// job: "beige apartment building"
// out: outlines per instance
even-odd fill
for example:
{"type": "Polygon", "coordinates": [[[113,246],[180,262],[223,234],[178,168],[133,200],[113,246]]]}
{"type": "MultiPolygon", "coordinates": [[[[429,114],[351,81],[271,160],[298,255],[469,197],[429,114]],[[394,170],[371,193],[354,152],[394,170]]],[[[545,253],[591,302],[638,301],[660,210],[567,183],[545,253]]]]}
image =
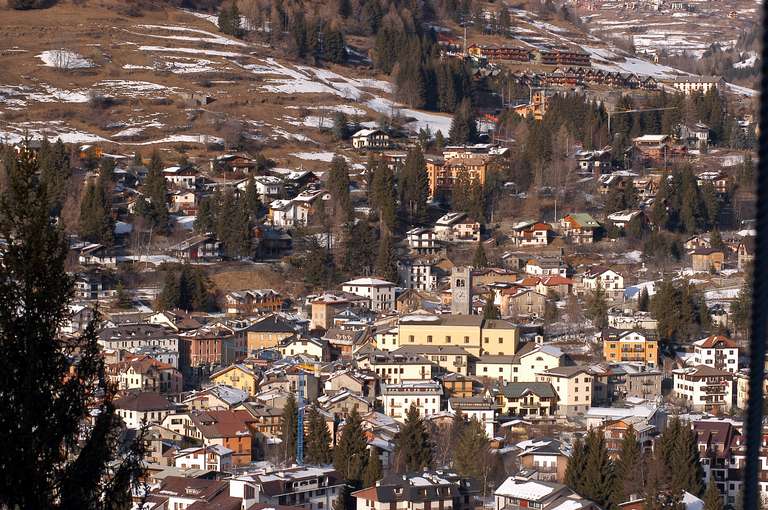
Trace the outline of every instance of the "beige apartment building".
{"type": "Polygon", "coordinates": [[[399,321],[398,330],[398,345],[402,347],[418,345],[461,347],[473,356],[480,356],[484,354],[503,355],[515,355],[519,341],[519,331],[516,325],[504,320],[484,320],[481,316],[473,315],[443,315],[407,315],[399,321]]]}
{"type": "Polygon", "coordinates": [[[545,370],[537,374],[537,381],[551,383],[558,397],[557,415],[571,416],[588,411],[592,402],[592,394],[593,378],[584,367],[576,366],[564,366],[545,370]]]}

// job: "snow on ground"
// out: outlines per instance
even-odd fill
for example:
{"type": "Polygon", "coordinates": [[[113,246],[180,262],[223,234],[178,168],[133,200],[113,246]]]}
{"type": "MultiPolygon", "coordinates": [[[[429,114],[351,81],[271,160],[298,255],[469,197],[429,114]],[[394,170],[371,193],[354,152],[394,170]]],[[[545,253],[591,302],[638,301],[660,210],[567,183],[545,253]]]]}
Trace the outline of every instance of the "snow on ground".
{"type": "Polygon", "coordinates": [[[244,42],[228,38],[208,31],[182,26],[154,25],[149,24],[138,25],[138,28],[153,30],[163,30],[171,32],[184,32],[198,34],[198,36],[180,35],[163,35],[143,33],[142,34],[131,32],[137,35],[147,36],[155,38],[168,39],[184,41],[193,41],[210,44],[214,44],[244,47],[248,45],[244,42]]]}
{"type": "Polygon", "coordinates": [[[733,66],[735,68],[750,68],[754,66],[757,60],[757,56],[756,55],[752,55],[744,60],[734,63],[733,66]]]}
{"type": "Polygon", "coordinates": [[[65,143],[77,144],[86,143],[110,142],[110,140],[94,134],[74,129],[57,121],[41,121],[37,122],[28,122],[0,127],[0,140],[8,144],[13,144],[21,141],[27,136],[33,139],[46,138],[50,140],[60,139],[65,143]]]}
{"type": "Polygon", "coordinates": [[[289,155],[300,159],[318,161],[331,162],[336,154],[332,152],[296,152],[289,155]]]}
{"type": "Polygon", "coordinates": [[[128,70],[151,70],[155,69],[151,66],[141,65],[128,64],[124,64],[126,65],[123,65],[123,69],[128,70]]]}
{"type": "Polygon", "coordinates": [[[134,143],[130,142],[125,142],[125,145],[149,145],[165,143],[190,143],[207,145],[210,144],[223,144],[223,139],[219,137],[209,135],[197,134],[191,134],[187,135],[183,134],[176,134],[157,140],[142,142],[138,142],[134,143]]]}
{"type": "Polygon", "coordinates": [[[240,57],[245,57],[245,54],[233,52],[195,48],[177,48],[157,46],[147,45],[141,45],[138,49],[142,51],[155,52],[170,52],[191,54],[212,56],[229,57],[235,58],[240,57]]]}
{"type": "Polygon", "coordinates": [[[188,230],[190,231],[194,229],[194,223],[197,216],[174,216],[173,219],[177,227],[183,230],[188,230]]]}
{"type": "Polygon", "coordinates": [[[684,74],[670,67],[657,64],[633,57],[624,57],[619,55],[611,49],[605,48],[599,48],[583,45],[582,49],[590,54],[592,58],[593,67],[604,70],[613,71],[629,72],[645,76],[652,76],[658,79],[664,79],[671,78],[679,74],[684,74]]]}
{"type": "Polygon", "coordinates": [[[755,96],[759,93],[756,90],[741,86],[729,83],[726,83],[726,85],[733,93],[740,94],[744,96],[751,97],[755,96]]]}
{"type": "Polygon", "coordinates": [[[197,59],[189,57],[184,57],[178,56],[172,61],[164,61],[158,65],[164,70],[177,74],[189,74],[213,72],[219,71],[215,62],[205,59],[197,59]]]}
{"type": "Polygon", "coordinates": [[[411,127],[417,130],[430,128],[429,129],[433,135],[439,130],[444,135],[448,134],[452,120],[451,116],[442,114],[420,111],[402,107],[388,99],[377,97],[366,102],[366,105],[377,112],[386,114],[392,117],[400,116],[415,119],[411,123],[411,127]]]}
{"type": "Polygon", "coordinates": [[[94,67],[94,63],[76,52],[64,49],[57,49],[55,50],[47,50],[36,56],[43,61],[43,66],[52,67],[59,69],[78,69],[94,67]]]}
{"type": "Polygon", "coordinates": [[[704,295],[706,301],[710,301],[729,300],[735,299],[738,295],[741,289],[739,288],[734,288],[732,289],[719,289],[705,292],[704,295]]]}
{"type": "Polygon", "coordinates": [[[151,122],[139,123],[133,124],[126,127],[120,131],[112,135],[113,138],[128,138],[142,135],[146,129],[153,128],[162,128],[166,126],[158,121],[149,121],[151,122]]]}
{"type": "Polygon", "coordinates": [[[149,95],[155,97],[162,97],[165,95],[158,92],[173,92],[174,90],[163,85],[145,81],[119,80],[104,80],[95,84],[94,87],[104,90],[114,95],[119,95],[128,97],[145,96],[149,95]]]}

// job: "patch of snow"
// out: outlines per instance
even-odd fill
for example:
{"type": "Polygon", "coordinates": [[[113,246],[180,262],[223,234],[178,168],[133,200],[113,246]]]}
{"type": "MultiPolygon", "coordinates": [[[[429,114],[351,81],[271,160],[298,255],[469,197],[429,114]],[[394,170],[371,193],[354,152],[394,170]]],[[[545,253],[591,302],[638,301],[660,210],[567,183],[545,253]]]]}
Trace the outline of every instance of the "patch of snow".
{"type": "Polygon", "coordinates": [[[413,118],[412,127],[416,130],[429,128],[433,136],[439,129],[444,135],[448,134],[452,120],[452,117],[448,115],[410,109],[401,106],[388,99],[377,97],[366,102],[367,106],[376,111],[392,117],[400,116],[413,118]]]}
{"type": "Polygon", "coordinates": [[[336,154],[332,152],[299,152],[295,153],[291,153],[290,155],[297,158],[307,160],[311,160],[329,162],[333,159],[336,154]]]}
{"type": "Polygon", "coordinates": [[[245,55],[241,53],[195,48],[176,48],[148,45],[141,45],[138,49],[142,51],[157,52],[170,52],[212,56],[229,57],[237,58],[238,57],[244,57],[245,55]]]}
{"type": "Polygon", "coordinates": [[[90,68],[96,66],[93,62],[77,53],[66,49],[59,49],[55,50],[47,50],[36,56],[43,61],[43,65],[47,67],[53,67],[59,69],[77,69],[90,68]]]}
{"type": "Polygon", "coordinates": [[[174,35],[138,34],[155,38],[170,39],[185,41],[193,41],[214,44],[244,47],[248,45],[244,42],[232,39],[203,30],[188,27],[178,26],[158,25],[146,24],[137,26],[140,28],[154,30],[164,30],[172,32],[185,32],[203,35],[206,37],[201,37],[178,35],[174,35]]]}

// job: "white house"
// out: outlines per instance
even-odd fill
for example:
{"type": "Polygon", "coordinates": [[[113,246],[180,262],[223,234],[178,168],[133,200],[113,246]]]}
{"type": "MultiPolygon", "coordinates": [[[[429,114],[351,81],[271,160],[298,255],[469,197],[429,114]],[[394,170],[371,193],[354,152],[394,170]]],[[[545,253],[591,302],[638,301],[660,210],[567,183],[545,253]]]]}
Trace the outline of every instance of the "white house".
{"type": "Polygon", "coordinates": [[[415,405],[421,417],[425,417],[436,414],[442,410],[443,387],[439,382],[431,380],[423,381],[405,381],[395,384],[381,384],[382,399],[384,403],[384,413],[400,422],[404,422],[407,412],[411,405],[415,405]]]}
{"type": "Polygon", "coordinates": [[[384,280],[367,277],[348,281],[342,284],[342,290],[353,294],[370,299],[371,309],[377,311],[388,311],[394,309],[395,303],[395,284],[384,280]]]}
{"type": "Polygon", "coordinates": [[[193,447],[180,450],[174,457],[174,463],[175,467],[185,469],[193,468],[195,469],[222,472],[226,472],[230,470],[232,466],[232,450],[220,445],[208,445],[210,446],[193,447]]]}
{"type": "Polygon", "coordinates": [[[177,166],[174,166],[163,169],[162,171],[165,181],[172,187],[184,189],[190,189],[194,188],[198,179],[198,171],[192,168],[184,168],[177,166]]]}
{"type": "Polygon", "coordinates": [[[452,413],[459,411],[468,419],[475,419],[482,424],[486,434],[489,439],[495,437],[495,415],[497,406],[493,398],[486,398],[482,396],[473,396],[469,397],[453,397],[448,400],[448,411],[452,413]]]}
{"type": "MultiPolygon", "coordinates": [[[[283,182],[280,178],[273,176],[254,176],[254,186],[262,202],[266,202],[278,198],[281,194],[283,190],[283,182]]],[[[239,182],[237,185],[238,190],[243,191],[247,188],[248,182],[248,178],[239,182]]]]}
{"type": "Polygon", "coordinates": [[[673,395],[693,411],[702,411],[712,413],[726,412],[731,408],[732,402],[734,374],[704,365],[673,370],[673,395]]]}
{"type": "Polygon", "coordinates": [[[582,278],[582,286],[585,291],[593,291],[598,288],[598,285],[605,291],[610,294],[623,293],[624,287],[624,279],[621,274],[609,268],[602,266],[594,266],[585,271],[582,278]]]}
{"type": "Polygon", "coordinates": [[[432,258],[417,257],[407,259],[402,259],[398,261],[398,275],[405,288],[423,291],[432,291],[436,289],[438,281],[437,275],[433,270],[432,258]]]}
{"type": "Polygon", "coordinates": [[[388,134],[378,129],[361,129],[352,135],[352,144],[355,149],[385,149],[389,147],[390,143],[390,138],[388,134]]]}
{"type": "Polygon", "coordinates": [[[446,214],[438,219],[435,224],[434,230],[438,240],[449,242],[479,242],[481,238],[480,235],[480,223],[467,220],[467,214],[459,212],[452,212],[446,214]]]}
{"type": "Polygon", "coordinates": [[[116,414],[122,418],[127,428],[134,429],[139,429],[145,424],[160,424],[175,408],[174,404],[166,398],[158,393],[152,392],[131,392],[115,401],[116,414]]]}
{"type": "Polygon", "coordinates": [[[324,190],[306,190],[291,200],[274,200],[270,205],[269,217],[273,225],[277,227],[283,227],[306,226],[309,222],[315,201],[319,199],[325,201],[330,200],[330,193],[324,190]]]}
{"type": "Polygon", "coordinates": [[[592,403],[593,378],[585,367],[573,366],[560,366],[539,372],[536,376],[538,382],[546,382],[551,384],[555,390],[558,397],[558,415],[569,416],[588,411],[592,403]]]}
{"type": "Polygon", "coordinates": [[[283,357],[302,355],[310,356],[320,361],[325,360],[326,344],[322,339],[308,337],[296,338],[294,337],[287,340],[279,348],[280,352],[283,357]]]}
{"type": "Polygon", "coordinates": [[[433,254],[439,251],[440,248],[437,242],[437,237],[435,231],[429,228],[421,228],[417,227],[409,230],[406,233],[406,241],[410,249],[413,253],[427,255],[433,254]]]}
{"type": "Polygon", "coordinates": [[[532,479],[521,475],[508,477],[494,492],[495,510],[544,509],[549,510],[595,510],[599,508],[596,504],[581,497],[565,485],[553,482],[532,479]]]}
{"type": "Polygon", "coordinates": [[[706,338],[694,342],[694,354],[692,359],[693,365],[702,365],[732,373],[738,372],[738,346],[733,340],[721,335],[713,335],[706,338]]]}

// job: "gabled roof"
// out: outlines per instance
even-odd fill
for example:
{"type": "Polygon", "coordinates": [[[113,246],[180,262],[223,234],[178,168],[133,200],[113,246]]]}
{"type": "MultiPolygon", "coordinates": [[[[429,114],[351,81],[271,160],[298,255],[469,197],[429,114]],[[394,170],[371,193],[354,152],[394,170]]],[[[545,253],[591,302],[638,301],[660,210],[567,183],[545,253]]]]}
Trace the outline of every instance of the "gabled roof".
{"type": "Polygon", "coordinates": [[[507,382],[501,389],[506,398],[519,398],[526,395],[533,394],[541,398],[555,398],[556,396],[554,389],[550,383],[538,382],[507,382]]]}
{"type": "Polygon", "coordinates": [[[166,398],[158,393],[152,392],[130,392],[115,401],[114,404],[117,409],[122,409],[139,412],[156,411],[171,410],[175,409],[175,405],[166,398]]]}
{"type": "Polygon", "coordinates": [[[233,411],[228,410],[226,411],[208,411],[194,412],[190,413],[190,418],[195,426],[206,439],[246,436],[250,435],[248,425],[256,420],[245,410],[233,411]]]}
{"type": "Polygon", "coordinates": [[[737,348],[736,342],[729,338],[722,335],[712,335],[705,338],[694,342],[695,346],[707,349],[720,348],[729,349],[733,349],[737,348]]]}

